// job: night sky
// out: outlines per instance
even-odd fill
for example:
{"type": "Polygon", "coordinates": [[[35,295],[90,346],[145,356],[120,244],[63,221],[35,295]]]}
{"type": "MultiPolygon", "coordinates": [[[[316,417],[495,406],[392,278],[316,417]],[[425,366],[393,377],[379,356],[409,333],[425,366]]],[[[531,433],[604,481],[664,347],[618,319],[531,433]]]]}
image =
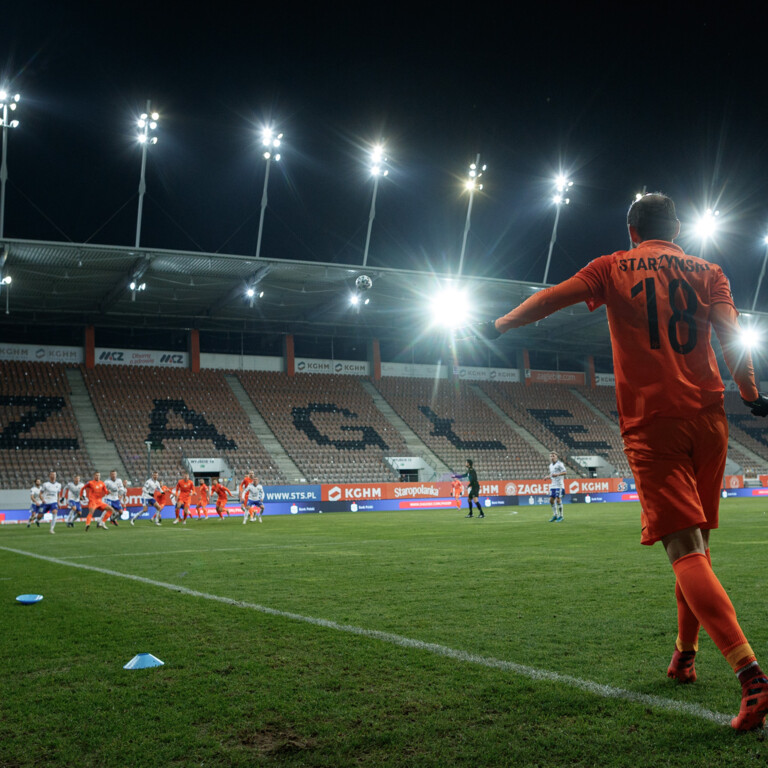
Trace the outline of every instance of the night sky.
{"type": "MultiPolygon", "coordinates": [[[[680,245],[724,265],[738,305],[750,307],[768,230],[768,132],[764,126],[765,70],[761,3],[741,4],[727,18],[708,10],[639,4],[617,6],[541,4],[531,6],[464,4],[456,11],[445,5],[304,4],[217,4],[197,11],[192,4],[121,4],[122,12],[86,4],[30,2],[5,5],[0,33],[3,80],[23,97],[17,115],[22,125],[9,133],[6,237],[131,245],[134,237],[140,161],[134,121],[148,98],[161,114],[158,144],[150,149],[142,246],[249,255],[255,251],[264,168],[256,132],[266,122],[285,133],[282,162],[272,167],[262,249],[263,257],[360,263],[373,187],[364,153],[373,141],[384,140],[391,163],[390,176],[381,182],[370,250],[370,264],[445,271],[456,268],[468,205],[461,183],[477,152],[488,165],[483,192],[475,196],[465,273],[541,281],[554,217],[552,177],[562,169],[573,179],[572,204],[562,211],[549,282],[564,279],[597,255],[626,247],[625,210],[638,190],[663,191],[675,198],[684,230],[708,204],[721,210],[722,233],[703,250],[689,228],[680,245]]],[[[768,311],[768,283],[757,307],[768,311]]]]}

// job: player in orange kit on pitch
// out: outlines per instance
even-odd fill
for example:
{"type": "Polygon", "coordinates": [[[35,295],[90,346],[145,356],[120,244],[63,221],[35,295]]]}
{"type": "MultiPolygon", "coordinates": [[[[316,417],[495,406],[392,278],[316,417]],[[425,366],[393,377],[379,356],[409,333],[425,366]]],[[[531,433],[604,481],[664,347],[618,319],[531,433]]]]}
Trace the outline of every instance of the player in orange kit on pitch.
{"type": "Polygon", "coordinates": [[[162,484],[160,489],[155,491],[153,495],[156,502],[156,511],[151,520],[157,525],[161,525],[162,512],[165,506],[167,506],[173,501],[174,495],[172,490],[168,487],[162,484]]]}
{"type": "Polygon", "coordinates": [[[667,676],[682,682],[694,682],[699,629],[702,625],[732,668],[742,686],[741,708],[730,725],[739,732],[763,727],[768,709],[768,682],[738,622],[731,600],[713,571],[709,551],[710,531],[718,527],[720,495],[728,448],[728,423],[724,409],[724,387],[710,339],[714,327],[726,362],[744,402],[754,416],[768,416],[768,398],[758,393],[750,354],[741,342],[738,316],[727,279],[718,265],[687,254],[672,242],[681,231],[672,200],[663,194],[648,194],[633,202],[626,220],[634,249],[598,257],[565,282],[537,293],[502,318],[457,332],[457,338],[494,338],[511,329],[536,322],[558,310],[584,300],[591,311],[605,304],[613,351],[616,392],[624,449],[635,479],[641,504],[641,544],[651,545],[661,540],[676,577],[678,634],[667,676]]]}
{"type": "Polygon", "coordinates": [[[203,479],[197,489],[197,503],[195,506],[195,510],[199,518],[207,519],[207,512],[206,507],[208,503],[208,494],[209,488],[203,479]]]}
{"type": "Polygon", "coordinates": [[[216,511],[221,519],[223,519],[225,511],[229,517],[229,513],[226,507],[227,500],[229,496],[233,495],[231,490],[219,482],[215,482],[211,488],[211,492],[217,496],[216,505],[216,511]]]}
{"type": "Polygon", "coordinates": [[[458,477],[454,476],[451,484],[452,486],[452,492],[454,496],[456,504],[456,508],[461,508],[461,500],[463,492],[463,486],[461,481],[458,477]]]}
{"type": "Polygon", "coordinates": [[[194,490],[194,483],[189,476],[189,472],[183,472],[183,478],[178,480],[174,490],[176,498],[175,515],[174,525],[178,524],[180,516],[179,513],[181,508],[183,508],[183,523],[185,526],[189,511],[192,494],[194,490]]]}
{"type": "Polygon", "coordinates": [[[101,510],[102,514],[96,526],[106,529],[106,525],[103,520],[103,516],[111,514],[112,508],[103,501],[104,497],[109,492],[105,484],[100,478],[100,472],[95,472],[92,480],[84,484],[80,492],[79,498],[83,500],[87,494],[88,502],[88,511],[85,530],[87,532],[94,516],[94,511],[101,510]]]}
{"type": "Polygon", "coordinates": [[[251,484],[253,480],[252,476],[253,472],[249,470],[239,485],[239,496],[241,508],[244,516],[246,515],[250,515],[248,508],[248,491],[245,489],[251,484]]]}

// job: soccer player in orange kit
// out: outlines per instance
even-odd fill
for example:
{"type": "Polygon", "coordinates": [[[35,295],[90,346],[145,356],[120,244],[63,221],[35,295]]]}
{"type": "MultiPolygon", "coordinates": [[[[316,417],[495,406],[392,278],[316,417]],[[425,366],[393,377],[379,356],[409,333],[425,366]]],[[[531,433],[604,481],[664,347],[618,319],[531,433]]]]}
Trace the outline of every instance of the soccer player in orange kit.
{"type": "Polygon", "coordinates": [[[80,496],[81,501],[87,493],[88,501],[88,511],[85,530],[87,533],[93,518],[95,510],[102,510],[102,514],[96,526],[106,529],[106,525],[103,519],[104,515],[109,516],[113,510],[103,499],[109,492],[105,484],[100,478],[100,472],[95,472],[92,480],[84,484],[80,491],[80,496]]]}
{"type": "Polygon", "coordinates": [[[744,404],[757,416],[768,416],[768,400],[756,388],[751,358],[740,343],[738,318],[728,282],[719,266],[686,254],[672,242],[681,230],[672,200],[663,194],[647,194],[632,203],[627,216],[630,238],[637,247],[597,258],[566,281],[535,294],[505,316],[458,331],[455,337],[492,339],[509,330],[531,323],[583,300],[592,311],[605,303],[612,343],[620,427],[641,502],[641,544],[651,545],[661,540],[675,573],[679,635],[667,675],[681,682],[694,682],[699,626],[703,626],[734,671],[743,688],[740,712],[730,723],[738,732],[763,727],[768,709],[768,681],[740,627],[732,603],[712,569],[709,548],[710,531],[718,526],[719,500],[727,453],[728,426],[723,404],[723,385],[710,339],[713,327],[721,344],[727,366],[737,384],[744,404]]]}
{"type": "Polygon", "coordinates": [[[208,494],[209,488],[203,479],[197,489],[198,500],[195,509],[197,512],[199,518],[207,519],[207,512],[206,507],[208,503],[208,494]]]}
{"type": "Polygon", "coordinates": [[[188,516],[192,493],[194,490],[194,483],[189,476],[189,472],[183,472],[183,478],[178,480],[174,490],[176,498],[175,515],[174,525],[179,522],[179,511],[183,506],[183,524],[185,525],[188,516]]]}
{"type": "Polygon", "coordinates": [[[461,508],[461,499],[463,491],[463,486],[461,480],[457,477],[453,475],[452,484],[452,490],[455,500],[456,508],[461,508]]]}
{"type": "Polygon", "coordinates": [[[232,496],[232,491],[218,481],[211,486],[211,492],[217,496],[216,505],[216,511],[221,519],[223,519],[225,511],[229,517],[229,513],[226,507],[228,496],[232,496]]]}

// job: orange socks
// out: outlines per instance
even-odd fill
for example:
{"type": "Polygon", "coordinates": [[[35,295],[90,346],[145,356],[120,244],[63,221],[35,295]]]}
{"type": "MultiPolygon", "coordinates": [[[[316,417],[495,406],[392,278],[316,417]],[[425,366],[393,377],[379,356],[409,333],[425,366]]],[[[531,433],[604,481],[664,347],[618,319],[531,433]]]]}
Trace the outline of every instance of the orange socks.
{"type": "MultiPolygon", "coordinates": [[[[679,581],[676,580],[675,589],[675,594],[677,602],[678,628],[678,635],[676,641],[676,647],[678,651],[683,652],[698,651],[698,637],[700,626],[700,622],[688,605],[680,587],[679,581]]],[[[705,553],[708,561],[711,567],[711,557],[709,548],[707,548],[705,553]]]]}
{"type": "MultiPolygon", "coordinates": [[[[745,667],[755,662],[755,656],[738,623],[735,611],[729,598],[713,571],[707,557],[702,553],[694,553],[684,556],[675,561],[672,566],[677,578],[677,584],[692,615],[698,619],[721,652],[737,674],[745,667]]],[[[679,640],[691,643],[693,620],[682,611],[684,620],[680,624],[681,635],[679,640]]],[[[678,602],[678,617],[680,621],[681,608],[678,602]]]]}

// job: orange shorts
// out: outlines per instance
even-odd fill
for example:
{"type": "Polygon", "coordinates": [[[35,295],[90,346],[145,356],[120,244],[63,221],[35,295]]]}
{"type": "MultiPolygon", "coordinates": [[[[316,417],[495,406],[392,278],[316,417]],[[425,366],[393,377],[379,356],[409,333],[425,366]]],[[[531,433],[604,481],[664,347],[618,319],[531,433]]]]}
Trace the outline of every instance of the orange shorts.
{"type": "Polygon", "coordinates": [[[705,409],[694,419],[657,418],[652,422],[627,431],[623,436],[626,454],[635,480],[641,504],[641,543],[649,546],[669,534],[694,526],[705,530],[718,528],[719,506],[728,445],[728,425],[723,406],[717,405],[705,409]]]}
{"type": "Polygon", "coordinates": [[[110,512],[114,511],[114,509],[103,501],[99,500],[99,501],[90,502],[88,508],[91,513],[97,510],[106,510],[110,512]]]}

